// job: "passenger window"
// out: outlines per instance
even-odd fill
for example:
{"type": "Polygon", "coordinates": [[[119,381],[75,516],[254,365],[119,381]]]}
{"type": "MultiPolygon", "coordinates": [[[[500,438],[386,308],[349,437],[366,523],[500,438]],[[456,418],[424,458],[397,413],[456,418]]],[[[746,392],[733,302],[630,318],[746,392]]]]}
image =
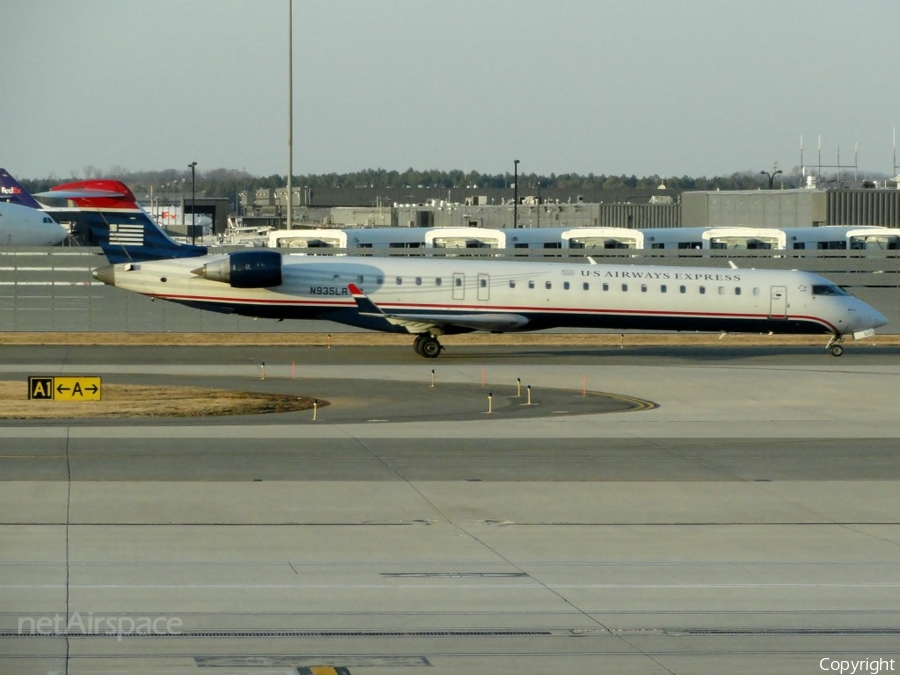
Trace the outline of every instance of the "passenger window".
{"type": "Polygon", "coordinates": [[[396,277],[396,284],[398,285],[402,285],[402,277],[396,277]]]}
{"type": "Polygon", "coordinates": [[[609,291],[609,287],[608,283],[603,283],[602,285],[602,289],[604,292],[609,291]]]}
{"type": "Polygon", "coordinates": [[[364,283],[364,279],[363,275],[358,275],[357,278],[357,282],[358,284],[362,284],[364,283]]]}
{"type": "Polygon", "coordinates": [[[739,287],[735,287],[735,295],[741,295],[741,288],[739,287]]]}
{"type": "Polygon", "coordinates": [[[587,282],[583,283],[583,290],[585,290],[585,291],[589,290],[589,284],[590,283],[587,282]]]}
{"type": "Polygon", "coordinates": [[[461,277],[456,277],[455,280],[455,285],[456,287],[460,287],[463,285],[463,281],[461,277]]]}
{"type": "Polygon", "coordinates": [[[641,291],[642,293],[646,293],[648,289],[647,285],[645,284],[641,284],[641,291]]]}
{"type": "Polygon", "coordinates": [[[563,283],[563,286],[564,290],[569,290],[570,288],[570,283],[567,281],[563,283]]]}
{"type": "Polygon", "coordinates": [[[529,282],[528,280],[528,287],[529,289],[533,289],[535,288],[535,284],[534,281],[530,280],[529,282]]]}
{"type": "Polygon", "coordinates": [[[623,292],[627,292],[628,290],[628,284],[624,283],[623,283],[621,287],[621,289],[623,292]]]}
{"type": "Polygon", "coordinates": [[[509,287],[511,288],[515,288],[516,286],[516,284],[514,280],[510,280],[509,283],[509,287]]]}
{"type": "Polygon", "coordinates": [[[724,286],[719,286],[718,289],[718,294],[720,295],[724,295],[725,291],[725,290],[724,286]]]}
{"type": "Polygon", "coordinates": [[[419,286],[422,284],[422,278],[420,277],[416,277],[415,279],[415,283],[418,287],[419,286]]]}
{"type": "Polygon", "coordinates": [[[442,286],[442,279],[441,277],[437,277],[436,279],[435,277],[435,286],[442,286]]]}
{"type": "Polygon", "coordinates": [[[753,294],[754,296],[758,296],[760,294],[760,290],[758,287],[754,287],[753,290],[753,294]]]}
{"type": "Polygon", "coordinates": [[[679,288],[679,292],[683,294],[686,293],[686,286],[682,285],[679,288]]]}
{"type": "Polygon", "coordinates": [[[384,283],[384,279],[382,276],[378,276],[377,278],[376,276],[376,282],[378,285],[382,285],[384,283]]]}
{"type": "Polygon", "coordinates": [[[549,290],[550,289],[552,288],[552,284],[550,281],[546,281],[548,282],[545,282],[545,288],[549,290]]]}
{"type": "Polygon", "coordinates": [[[667,285],[663,284],[660,287],[660,292],[662,293],[666,293],[667,291],[667,285]]]}
{"type": "Polygon", "coordinates": [[[479,280],[479,284],[481,288],[486,288],[487,286],[487,280],[483,278],[479,280]]]}
{"type": "Polygon", "coordinates": [[[706,292],[705,286],[700,286],[699,289],[699,293],[701,294],[705,294],[706,292]]]}

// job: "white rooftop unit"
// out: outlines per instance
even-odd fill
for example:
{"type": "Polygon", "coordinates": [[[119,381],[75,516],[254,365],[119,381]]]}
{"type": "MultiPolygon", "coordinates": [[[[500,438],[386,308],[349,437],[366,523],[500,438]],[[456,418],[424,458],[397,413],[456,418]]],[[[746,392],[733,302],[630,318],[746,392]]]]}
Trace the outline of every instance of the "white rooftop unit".
{"type": "Polygon", "coordinates": [[[345,231],[337,229],[291,229],[289,230],[276,230],[268,233],[268,248],[277,248],[307,249],[312,248],[347,248],[347,235],[345,231]]]}
{"type": "Polygon", "coordinates": [[[578,249],[644,249],[644,233],[639,230],[626,228],[604,227],[584,227],[563,231],[560,235],[563,248],[578,249]]]}
{"type": "Polygon", "coordinates": [[[506,235],[503,231],[484,228],[454,227],[432,228],[425,233],[425,247],[430,248],[506,248],[506,235]]]}
{"type": "Polygon", "coordinates": [[[716,249],[758,249],[785,250],[787,242],[787,235],[783,230],[771,228],[731,227],[714,227],[702,232],[701,236],[703,243],[703,248],[716,249]]]}

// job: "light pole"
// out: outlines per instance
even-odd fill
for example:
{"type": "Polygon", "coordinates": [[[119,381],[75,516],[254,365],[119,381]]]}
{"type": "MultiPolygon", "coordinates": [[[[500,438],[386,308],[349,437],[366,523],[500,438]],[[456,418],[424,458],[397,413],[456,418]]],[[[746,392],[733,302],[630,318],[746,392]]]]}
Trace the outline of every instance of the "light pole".
{"type": "Polygon", "coordinates": [[[517,170],[519,162],[519,159],[514,159],[514,229],[517,229],[517,216],[518,194],[518,189],[517,170]]]}
{"type": "Polygon", "coordinates": [[[194,161],[188,165],[191,170],[192,176],[192,213],[191,226],[192,244],[195,244],[195,227],[196,223],[195,206],[195,168],[198,162],[194,161]]]}
{"type": "Polygon", "coordinates": [[[293,148],[292,133],[293,119],[292,96],[292,36],[293,32],[292,28],[293,24],[292,19],[292,6],[293,0],[288,0],[288,28],[289,34],[288,47],[288,140],[288,163],[287,186],[287,208],[286,227],[288,230],[292,229],[292,185],[293,163],[293,148]]]}
{"type": "Polygon", "coordinates": [[[769,190],[773,190],[774,180],[775,176],[783,173],[780,169],[772,172],[768,172],[764,170],[759,172],[762,175],[766,175],[768,178],[769,186],[769,190]]]}

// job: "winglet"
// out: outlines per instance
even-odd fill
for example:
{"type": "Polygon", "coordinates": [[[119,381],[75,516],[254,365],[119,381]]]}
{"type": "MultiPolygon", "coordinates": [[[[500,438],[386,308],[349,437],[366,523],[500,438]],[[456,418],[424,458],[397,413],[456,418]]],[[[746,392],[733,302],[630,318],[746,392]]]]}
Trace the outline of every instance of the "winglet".
{"type": "Polygon", "coordinates": [[[383,311],[379,309],[357,285],[350,283],[348,288],[356,303],[360,314],[365,315],[385,316],[383,311]]]}

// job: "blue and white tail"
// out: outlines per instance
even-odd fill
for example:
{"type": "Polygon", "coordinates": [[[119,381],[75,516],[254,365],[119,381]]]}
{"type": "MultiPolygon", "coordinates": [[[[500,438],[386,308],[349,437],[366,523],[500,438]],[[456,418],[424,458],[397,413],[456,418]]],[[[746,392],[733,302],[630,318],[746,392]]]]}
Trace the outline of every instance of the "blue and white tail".
{"type": "Polygon", "coordinates": [[[71,200],[88,218],[88,224],[92,240],[101,247],[110,263],[135,262],[161,259],[202,256],[208,252],[206,247],[179,243],[170,238],[139,205],[130,189],[123,182],[103,179],[72,182],[57,186],[38,196],[44,196],[71,200]]]}
{"type": "Polygon", "coordinates": [[[0,168],[0,201],[6,202],[28,207],[39,210],[43,208],[5,169],[0,168]]]}

